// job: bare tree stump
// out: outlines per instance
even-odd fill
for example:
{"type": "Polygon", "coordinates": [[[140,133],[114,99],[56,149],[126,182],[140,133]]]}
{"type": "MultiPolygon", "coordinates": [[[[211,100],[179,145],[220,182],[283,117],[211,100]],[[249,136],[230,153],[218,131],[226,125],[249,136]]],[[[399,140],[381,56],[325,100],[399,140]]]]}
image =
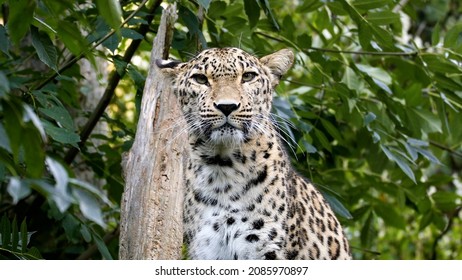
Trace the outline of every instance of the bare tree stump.
{"type": "Polygon", "coordinates": [[[176,98],[171,89],[170,82],[163,77],[155,64],[155,58],[167,58],[169,49],[173,34],[173,26],[177,18],[176,5],[171,5],[164,11],[151,54],[150,68],[146,82],[143,95],[140,116],[137,128],[134,144],[122,163],[126,184],[121,207],[120,246],[119,259],[180,259],[183,236],[182,219],[183,197],[183,173],[187,136],[182,130],[185,126],[176,98]]]}

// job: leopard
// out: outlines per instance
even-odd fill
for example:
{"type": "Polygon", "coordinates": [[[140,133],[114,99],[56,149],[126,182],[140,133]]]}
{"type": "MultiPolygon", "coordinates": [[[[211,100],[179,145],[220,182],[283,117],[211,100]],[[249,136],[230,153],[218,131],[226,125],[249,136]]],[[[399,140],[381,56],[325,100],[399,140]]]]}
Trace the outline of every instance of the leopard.
{"type": "Polygon", "coordinates": [[[183,216],[184,237],[189,259],[208,260],[242,260],[247,259],[260,260],[321,259],[351,259],[349,244],[343,229],[329,204],[319,190],[307,179],[300,175],[292,166],[287,152],[271,112],[275,88],[294,63],[294,52],[289,49],[283,49],[259,58],[239,48],[207,48],[186,62],[168,59],[156,59],[155,63],[161,73],[169,79],[187,125],[188,142],[187,149],[188,158],[185,164],[183,216]]]}

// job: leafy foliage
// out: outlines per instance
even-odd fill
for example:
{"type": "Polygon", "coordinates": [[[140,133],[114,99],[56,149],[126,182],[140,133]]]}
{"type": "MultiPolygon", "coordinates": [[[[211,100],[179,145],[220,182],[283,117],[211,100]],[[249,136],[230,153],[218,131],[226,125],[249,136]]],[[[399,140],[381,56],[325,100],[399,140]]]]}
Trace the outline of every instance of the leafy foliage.
{"type": "MultiPolygon", "coordinates": [[[[274,117],[286,142],[295,167],[322,190],[347,229],[355,258],[408,259],[460,259],[462,188],[460,169],[462,164],[462,128],[459,124],[462,107],[462,27],[460,23],[461,5],[457,0],[408,1],[386,0],[321,1],[218,0],[214,1],[178,1],[179,22],[176,26],[171,54],[178,59],[188,59],[201,48],[235,46],[259,55],[269,54],[276,49],[290,47],[297,53],[296,64],[278,88],[274,103],[274,117]]],[[[36,247],[44,258],[116,258],[117,252],[118,212],[123,186],[120,164],[122,153],[131,148],[152,39],[161,13],[160,1],[104,1],[10,0],[1,2],[6,13],[0,17],[0,200],[2,244],[0,255],[9,258],[24,257],[23,246],[9,242],[26,233],[26,222],[18,233],[15,217],[27,221],[27,227],[35,232],[26,244],[36,247]],[[96,108],[84,103],[83,98],[95,95],[92,89],[95,82],[106,86],[104,95],[96,99],[96,108]],[[81,72],[83,58],[93,65],[93,72],[89,77],[81,72]],[[95,132],[95,124],[107,126],[104,131],[95,132]],[[110,63],[109,70],[100,68],[102,63],[110,63]]]]}
{"type": "Polygon", "coordinates": [[[41,256],[37,248],[33,247],[28,249],[27,246],[29,244],[30,238],[33,232],[28,232],[26,223],[25,219],[21,224],[19,231],[16,216],[11,223],[6,216],[5,214],[0,221],[1,231],[0,238],[0,259],[9,259],[13,258],[20,259],[41,259],[41,256]]]}

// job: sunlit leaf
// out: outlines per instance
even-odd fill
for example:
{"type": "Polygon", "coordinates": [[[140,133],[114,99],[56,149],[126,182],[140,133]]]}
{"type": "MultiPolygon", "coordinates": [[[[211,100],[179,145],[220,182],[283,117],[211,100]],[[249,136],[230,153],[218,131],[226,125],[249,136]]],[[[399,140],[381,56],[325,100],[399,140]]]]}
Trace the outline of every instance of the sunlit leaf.
{"type": "Polygon", "coordinates": [[[65,169],[60,163],[53,159],[48,157],[46,161],[48,167],[55,180],[55,194],[54,200],[59,210],[62,212],[66,211],[71,204],[72,200],[68,192],[68,175],[65,169]]]}
{"type": "Polygon", "coordinates": [[[87,192],[77,188],[72,188],[72,192],[76,197],[79,204],[80,209],[82,213],[85,217],[103,227],[105,227],[105,224],[103,220],[101,209],[99,202],[91,195],[87,192]]]}
{"type": "Polygon", "coordinates": [[[383,145],[380,145],[380,147],[387,157],[390,160],[396,163],[405,174],[415,183],[417,183],[416,180],[414,173],[410,167],[402,157],[392,152],[387,148],[383,145]]]}
{"type": "Polygon", "coordinates": [[[412,116],[412,119],[416,120],[421,128],[421,130],[427,133],[438,132],[442,133],[442,124],[440,119],[436,116],[428,111],[419,109],[409,108],[411,109],[407,111],[408,116],[412,116]]]}
{"type": "Polygon", "coordinates": [[[119,29],[122,22],[122,11],[119,0],[96,0],[96,5],[97,7],[99,12],[109,26],[110,26],[114,29],[117,30],[119,29]]]}
{"type": "Polygon", "coordinates": [[[11,177],[7,187],[7,190],[10,195],[13,199],[13,204],[17,204],[19,200],[23,199],[31,193],[31,191],[30,187],[26,182],[15,177],[11,177]]]}

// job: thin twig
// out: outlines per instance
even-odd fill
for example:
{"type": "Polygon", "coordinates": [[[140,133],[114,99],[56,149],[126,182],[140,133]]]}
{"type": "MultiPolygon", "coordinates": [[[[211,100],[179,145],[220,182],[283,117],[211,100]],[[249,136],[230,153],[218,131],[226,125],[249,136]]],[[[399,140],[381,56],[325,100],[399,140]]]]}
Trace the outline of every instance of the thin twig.
{"type": "Polygon", "coordinates": [[[451,154],[459,157],[462,158],[462,153],[455,150],[451,148],[437,142],[432,140],[430,140],[429,143],[434,146],[440,149],[448,152],[451,153],[451,154]]]}

